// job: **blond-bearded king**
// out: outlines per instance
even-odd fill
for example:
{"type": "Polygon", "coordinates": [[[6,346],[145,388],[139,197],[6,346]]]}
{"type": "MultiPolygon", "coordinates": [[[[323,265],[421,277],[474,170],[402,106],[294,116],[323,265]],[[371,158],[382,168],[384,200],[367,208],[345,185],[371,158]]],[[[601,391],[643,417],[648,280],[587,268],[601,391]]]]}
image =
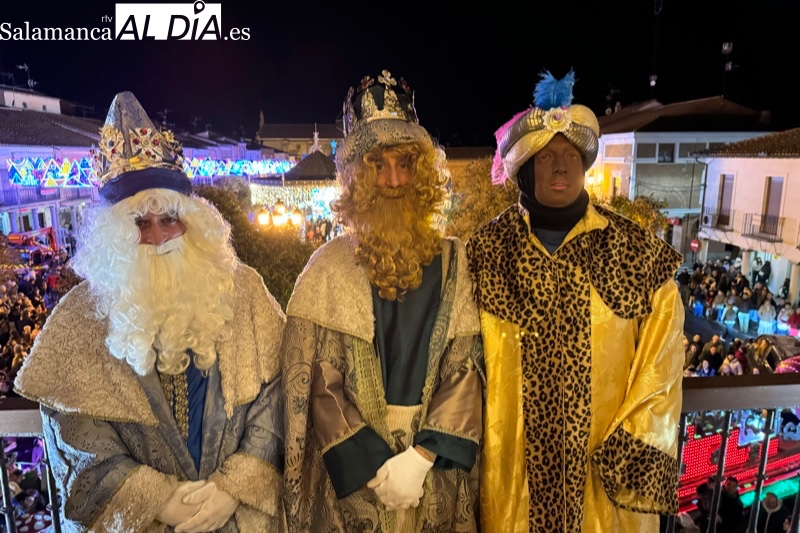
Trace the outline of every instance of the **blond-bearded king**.
{"type": "Polygon", "coordinates": [[[343,194],[333,207],[349,233],[328,243],[314,254],[298,281],[288,308],[282,355],[286,417],[286,497],[288,530],[299,532],[477,532],[475,462],[481,435],[480,327],[463,245],[455,239],[443,239],[437,227],[447,179],[444,154],[417,121],[412,94],[402,79],[398,82],[385,70],[377,80],[365,76],[358,89],[347,94],[344,111],[346,136],[335,161],[343,194]]]}
{"type": "Polygon", "coordinates": [[[132,93],[119,93],[112,104],[95,158],[100,193],[109,204],[87,215],[74,267],[86,280],[67,294],[53,312],[18,376],[15,387],[23,395],[40,403],[49,458],[63,499],[63,512],[69,531],[126,532],[258,532],[283,530],[283,515],[280,501],[283,448],[279,388],[278,353],[285,317],[256,272],[240,264],[230,244],[230,228],[213,206],[191,195],[191,183],[183,171],[181,149],[169,131],[157,131],[132,93]]]}

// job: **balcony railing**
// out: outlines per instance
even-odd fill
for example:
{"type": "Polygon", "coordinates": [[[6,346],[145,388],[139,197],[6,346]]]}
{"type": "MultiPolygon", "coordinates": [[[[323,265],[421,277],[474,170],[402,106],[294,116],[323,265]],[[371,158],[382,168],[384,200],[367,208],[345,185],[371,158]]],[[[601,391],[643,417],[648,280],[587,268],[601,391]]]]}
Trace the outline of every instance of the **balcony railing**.
{"type": "Polygon", "coordinates": [[[734,213],[731,209],[704,208],[702,212],[701,225],[704,227],[715,228],[725,230],[732,230],[734,213]]]}
{"type": "MultiPolygon", "coordinates": [[[[771,476],[797,478],[794,474],[800,466],[800,456],[797,452],[798,446],[788,450],[790,457],[776,460],[775,451],[777,438],[769,428],[782,427],[776,421],[784,407],[800,406],[800,374],[773,374],[702,378],[684,378],[683,385],[682,415],[680,422],[678,451],[684,475],[688,462],[702,460],[706,469],[700,474],[705,481],[710,468],[717,480],[711,501],[711,516],[716,516],[722,496],[722,480],[728,471],[738,474],[742,471],[755,479],[752,492],[747,488],[742,491],[751,499],[748,532],[755,533],[758,514],[762,512],[760,502],[768,472],[771,476]],[[758,467],[749,468],[751,460],[739,457],[736,449],[729,450],[737,445],[735,435],[746,429],[754,429],[756,436],[748,444],[757,454],[758,467]],[[706,440],[716,443],[700,458],[684,454],[687,450],[706,440]],[[760,415],[762,409],[766,411],[766,418],[755,417],[760,421],[755,428],[746,424],[741,413],[754,411],[760,415]],[[709,436],[699,437],[696,428],[702,426],[709,436]],[[788,471],[778,476],[773,463],[788,471]],[[726,463],[730,456],[738,457],[738,462],[726,463]],[[714,423],[705,423],[710,417],[713,413],[714,423]]],[[[41,435],[41,421],[37,404],[20,398],[0,399],[0,437],[41,435]]],[[[60,533],[61,527],[55,481],[47,467],[47,489],[50,503],[47,509],[52,510],[54,531],[60,533]]],[[[12,533],[16,531],[9,504],[8,481],[5,468],[0,468],[4,506],[0,507],[0,519],[6,513],[7,530],[12,533]]],[[[790,533],[800,533],[800,492],[797,492],[790,533]]],[[[687,483],[679,488],[679,493],[694,493],[694,485],[687,483]]],[[[669,517],[666,532],[675,532],[675,517],[669,517]]],[[[706,533],[716,533],[718,524],[711,519],[706,533]]],[[[0,442],[0,461],[6,459],[2,456],[4,448],[0,442]]],[[[796,436],[800,437],[800,427],[796,436]]]]}
{"type": "Polygon", "coordinates": [[[741,235],[761,240],[771,242],[782,242],[782,233],[784,222],[784,218],[770,215],[755,213],[747,213],[744,218],[741,235]]]}
{"type": "MultiPolygon", "coordinates": [[[[5,466],[7,459],[5,455],[5,437],[16,436],[42,436],[42,426],[38,404],[23,398],[0,399],[0,502],[0,520],[4,521],[5,531],[9,533],[17,533],[14,505],[12,504],[7,470],[5,466]]],[[[52,515],[52,528],[55,533],[62,533],[61,521],[56,484],[49,465],[48,450],[45,448],[45,457],[43,462],[46,469],[46,489],[48,497],[47,511],[52,515]]]]}
{"type": "Polygon", "coordinates": [[[37,187],[16,187],[12,189],[3,190],[3,203],[7,206],[23,205],[41,202],[54,201],[60,199],[59,189],[41,189],[37,187]]]}
{"type": "Polygon", "coordinates": [[[88,200],[96,199],[94,191],[94,188],[83,187],[79,188],[49,188],[27,187],[15,187],[2,191],[3,206],[21,206],[43,202],[79,200],[88,200]]]}
{"type": "Polygon", "coordinates": [[[61,200],[91,200],[93,196],[93,189],[91,188],[79,187],[81,188],[67,188],[61,189],[61,200]]]}
{"type": "MultiPolygon", "coordinates": [[[[681,471],[685,477],[690,461],[699,459],[686,454],[688,447],[697,445],[697,428],[704,427],[709,436],[704,438],[719,440],[718,450],[704,450],[709,454],[699,458],[708,467],[701,475],[706,476],[712,472],[716,481],[710,503],[710,517],[715,517],[718,513],[726,470],[755,477],[748,520],[748,533],[755,533],[763,488],[770,468],[774,477],[779,477],[777,468],[786,468],[789,472],[781,472],[780,477],[793,477],[799,466],[800,460],[795,454],[777,460],[774,454],[771,465],[769,458],[777,449],[772,429],[782,427],[779,420],[782,407],[800,406],[800,374],[772,374],[703,378],[684,378],[683,383],[683,399],[679,435],[678,454],[681,459],[681,471]],[[737,450],[728,450],[729,446],[738,446],[734,435],[752,429],[755,436],[749,442],[750,451],[757,451],[758,467],[750,468],[749,454],[740,458],[737,450]],[[756,416],[758,427],[754,428],[746,423],[743,416],[737,416],[748,411],[759,415],[765,411],[767,417],[756,416]],[[732,456],[739,457],[733,464],[726,464],[732,456]],[[739,417],[738,427],[734,428],[733,419],[739,417]],[[711,414],[716,415],[713,422],[706,422],[711,414]]],[[[800,533],[800,491],[795,501],[790,532],[800,533]]],[[[679,490],[679,499],[685,500],[688,494],[694,496],[693,486],[688,479],[682,479],[683,483],[679,490]]],[[[712,518],[705,533],[716,533],[719,524],[712,518]]],[[[675,532],[675,517],[668,517],[667,533],[675,532]]],[[[790,455],[797,450],[789,450],[790,455]]]]}

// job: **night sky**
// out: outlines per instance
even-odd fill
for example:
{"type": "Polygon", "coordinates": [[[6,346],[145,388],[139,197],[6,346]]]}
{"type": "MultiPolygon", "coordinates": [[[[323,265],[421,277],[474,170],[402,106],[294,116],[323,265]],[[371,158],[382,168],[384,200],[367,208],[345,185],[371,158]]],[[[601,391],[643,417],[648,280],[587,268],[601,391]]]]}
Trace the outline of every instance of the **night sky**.
{"type": "MultiPolygon", "coordinates": [[[[328,2],[324,3],[222,0],[222,29],[250,27],[250,41],[174,42],[45,42],[0,41],[0,71],[13,73],[19,85],[28,79],[15,65],[27,63],[39,91],[94,107],[93,116],[103,117],[116,91],[133,90],[150,114],[168,108],[167,120],[190,130],[193,117],[200,117],[198,124],[229,134],[242,128],[248,137],[255,133],[261,108],[268,123],[332,123],[340,112],[344,94],[366,74],[376,76],[383,67],[406,79],[415,92],[420,121],[446,145],[491,146],[495,128],[531,103],[531,92],[543,67],[560,77],[573,66],[578,77],[574,99],[603,114],[610,86],[619,91],[613,98],[624,105],[654,97],[665,103],[722,94],[725,60],[736,65],[724,80],[724,96],[751,107],[771,110],[779,127],[800,126],[800,97],[797,30],[800,2],[789,0],[722,1],[718,0],[632,0],[612,2],[482,2],[477,8],[464,1],[445,11],[440,2],[328,2]],[[733,52],[727,60],[720,52],[724,41],[733,41],[733,52]],[[649,87],[649,75],[658,74],[656,88],[649,87]]],[[[17,27],[27,20],[33,26],[114,27],[100,18],[116,13],[113,1],[10,2],[0,12],[0,21],[17,27]]]]}

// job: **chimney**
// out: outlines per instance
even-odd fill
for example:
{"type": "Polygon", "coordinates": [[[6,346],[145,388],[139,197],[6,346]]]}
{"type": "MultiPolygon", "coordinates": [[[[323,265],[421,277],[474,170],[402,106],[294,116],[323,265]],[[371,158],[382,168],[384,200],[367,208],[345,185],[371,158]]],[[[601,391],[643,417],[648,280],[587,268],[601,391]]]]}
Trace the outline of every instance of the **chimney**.
{"type": "Polygon", "coordinates": [[[622,109],[622,105],[620,101],[617,101],[615,105],[614,112],[616,113],[621,111],[622,109]]]}
{"type": "Polygon", "coordinates": [[[759,123],[761,125],[767,126],[771,124],[771,111],[767,110],[763,110],[760,112],[759,123]]]}

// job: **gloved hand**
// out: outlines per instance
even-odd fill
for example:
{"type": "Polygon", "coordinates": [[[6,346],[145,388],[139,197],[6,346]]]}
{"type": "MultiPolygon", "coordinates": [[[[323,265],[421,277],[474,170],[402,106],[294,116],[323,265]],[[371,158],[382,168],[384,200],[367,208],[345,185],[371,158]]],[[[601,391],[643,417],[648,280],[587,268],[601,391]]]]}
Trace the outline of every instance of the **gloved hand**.
{"type": "Polygon", "coordinates": [[[231,517],[239,504],[238,500],[216,486],[214,482],[208,482],[205,486],[183,497],[183,504],[193,505],[200,504],[200,510],[190,519],[178,525],[175,529],[176,533],[199,533],[213,531],[222,527],[231,517]]]}
{"type": "Polygon", "coordinates": [[[424,458],[413,447],[409,447],[407,450],[387,460],[376,474],[375,478],[368,482],[367,486],[373,489],[384,504],[390,510],[407,509],[411,507],[417,507],[424,493],[423,484],[428,471],[432,468],[434,463],[424,458]]]}
{"type": "Polygon", "coordinates": [[[195,491],[206,485],[206,480],[192,482],[188,481],[179,483],[178,486],[172,493],[156,516],[156,520],[167,525],[174,526],[188,520],[196,514],[200,509],[200,504],[187,504],[183,502],[183,498],[192,491],[195,491]]]}

